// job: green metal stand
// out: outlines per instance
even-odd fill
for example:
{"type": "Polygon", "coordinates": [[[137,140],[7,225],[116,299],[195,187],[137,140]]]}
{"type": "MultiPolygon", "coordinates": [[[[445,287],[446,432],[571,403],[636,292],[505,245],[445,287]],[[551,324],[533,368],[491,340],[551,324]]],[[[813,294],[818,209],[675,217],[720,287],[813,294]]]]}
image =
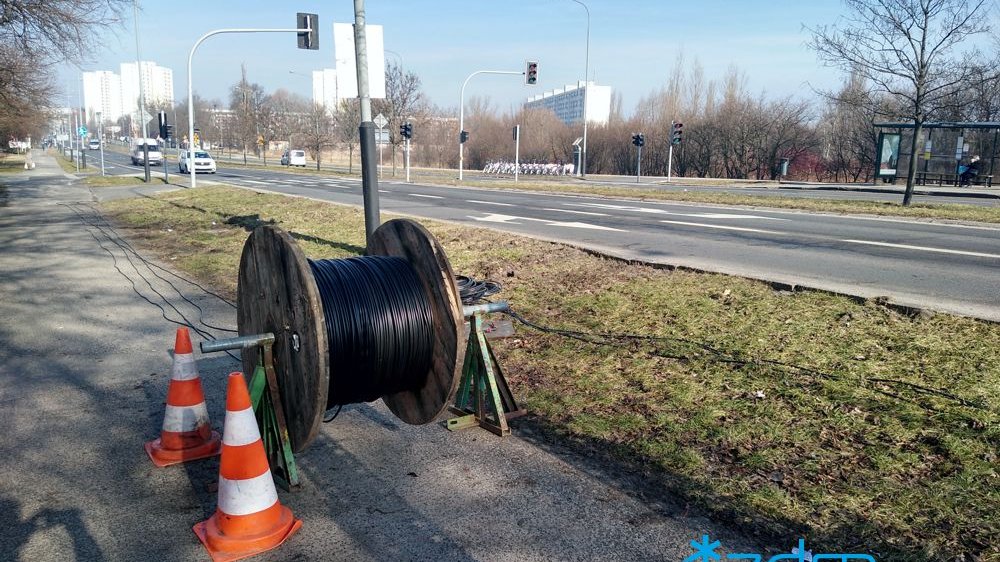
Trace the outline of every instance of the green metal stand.
{"type": "Polygon", "coordinates": [[[292,450],[276,380],[270,344],[260,345],[262,361],[255,368],[249,387],[252,406],[254,410],[271,471],[277,484],[287,491],[292,491],[301,487],[296,462],[292,450]]]}
{"type": "Polygon", "coordinates": [[[524,415],[526,411],[518,407],[483,330],[483,314],[477,313],[470,318],[470,329],[460,385],[456,394],[455,404],[449,410],[460,417],[447,420],[447,428],[454,431],[479,426],[499,436],[510,435],[508,420],[524,415]]]}

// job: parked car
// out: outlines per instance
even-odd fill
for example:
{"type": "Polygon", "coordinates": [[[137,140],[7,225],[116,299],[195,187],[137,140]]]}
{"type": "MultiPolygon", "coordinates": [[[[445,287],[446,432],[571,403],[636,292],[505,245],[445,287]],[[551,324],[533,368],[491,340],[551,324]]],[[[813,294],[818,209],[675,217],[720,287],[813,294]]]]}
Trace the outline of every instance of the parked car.
{"type": "MultiPolygon", "coordinates": [[[[193,160],[193,168],[196,173],[205,172],[215,174],[217,170],[217,166],[215,161],[207,151],[195,150],[193,160]]],[[[178,156],[178,170],[182,173],[190,173],[191,168],[190,165],[191,158],[189,158],[190,152],[186,150],[181,150],[178,156]]]]}
{"type": "Polygon", "coordinates": [[[101,146],[101,141],[98,139],[91,139],[88,144],[88,148],[91,150],[99,150],[101,146]]]}
{"type": "Polygon", "coordinates": [[[130,153],[131,159],[133,165],[145,164],[145,156],[148,151],[149,165],[162,165],[164,160],[163,154],[157,141],[149,138],[145,139],[140,138],[135,140],[130,153]]]}
{"type": "Polygon", "coordinates": [[[299,166],[303,167],[307,166],[305,152],[302,150],[286,150],[281,157],[281,165],[290,166],[299,166]]]}

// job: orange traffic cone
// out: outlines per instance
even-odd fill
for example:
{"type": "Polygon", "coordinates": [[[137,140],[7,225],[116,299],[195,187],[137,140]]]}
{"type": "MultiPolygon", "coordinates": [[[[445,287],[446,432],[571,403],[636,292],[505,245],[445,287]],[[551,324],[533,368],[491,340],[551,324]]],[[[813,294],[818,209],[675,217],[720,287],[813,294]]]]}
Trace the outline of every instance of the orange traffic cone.
{"type": "Polygon", "coordinates": [[[162,467],[217,455],[220,450],[220,438],[218,432],[212,431],[203,392],[194,357],[188,329],[181,326],[176,333],[173,367],[168,389],[166,409],[160,438],[146,443],[144,448],[156,466],[162,467]]]}
{"type": "Polygon", "coordinates": [[[218,506],[216,512],[208,519],[195,525],[193,529],[215,562],[227,562],[241,559],[276,548],[301,527],[301,520],[295,518],[289,509],[279,502],[243,374],[235,371],[229,375],[218,492],[218,506]]]}

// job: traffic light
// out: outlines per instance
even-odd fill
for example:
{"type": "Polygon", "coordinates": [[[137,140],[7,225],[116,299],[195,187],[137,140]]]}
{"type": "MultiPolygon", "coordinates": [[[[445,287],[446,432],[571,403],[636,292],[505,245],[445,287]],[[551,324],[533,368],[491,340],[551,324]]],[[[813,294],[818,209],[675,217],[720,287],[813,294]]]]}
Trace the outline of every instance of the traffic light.
{"type": "Polygon", "coordinates": [[[671,143],[675,145],[681,143],[682,141],[683,124],[679,122],[672,122],[672,134],[671,143]]]}
{"type": "Polygon", "coordinates": [[[537,61],[526,61],[525,84],[529,85],[533,85],[537,83],[538,65],[537,61]]]}
{"type": "Polygon", "coordinates": [[[319,29],[318,18],[317,14],[301,13],[297,13],[297,29],[304,30],[308,29],[310,31],[300,31],[297,35],[297,47],[301,49],[318,50],[318,33],[319,29]]]}
{"type": "Polygon", "coordinates": [[[407,122],[400,125],[400,133],[403,138],[408,140],[412,138],[412,124],[407,122]]]}
{"type": "Polygon", "coordinates": [[[644,146],[644,135],[641,133],[637,133],[632,136],[632,142],[635,146],[640,147],[644,146]]]}
{"type": "Polygon", "coordinates": [[[174,129],[173,125],[165,124],[162,132],[161,137],[165,140],[172,140],[174,135],[173,130],[174,129]]]}
{"type": "Polygon", "coordinates": [[[460,132],[460,143],[462,144],[466,143],[469,137],[469,133],[468,132],[464,130],[460,132]]]}
{"type": "Polygon", "coordinates": [[[163,110],[158,113],[158,121],[160,134],[160,138],[167,139],[167,130],[166,128],[168,124],[166,114],[163,110]]]}

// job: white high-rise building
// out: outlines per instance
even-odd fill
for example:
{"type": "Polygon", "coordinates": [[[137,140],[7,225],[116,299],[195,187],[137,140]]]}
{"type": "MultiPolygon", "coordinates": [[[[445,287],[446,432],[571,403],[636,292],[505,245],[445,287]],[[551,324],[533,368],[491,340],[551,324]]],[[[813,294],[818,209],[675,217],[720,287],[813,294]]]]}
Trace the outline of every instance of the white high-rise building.
{"type": "Polygon", "coordinates": [[[96,119],[96,113],[100,111],[102,120],[114,122],[123,115],[121,92],[121,81],[119,75],[109,71],[93,71],[91,72],[83,72],[83,88],[84,106],[87,113],[88,120],[96,119]]]}
{"type": "Polygon", "coordinates": [[[340,99],[338,95],[337,80],[337,71],[334,69],[313,70],[312,75],[313,84],[312,91],[313,102],[324,106],[334,112],[339,106],[340,99]]]}
{"type": "Polygon", "coordinates": [[[551,109],[561,121],[567,124],[576,124],[581,123],[584,116],[584,94],[586,90],[586,118],[589,123],[606,124],[610,118],[611,96],[611,86],[598,86],[592,81],[586,82],[580,81],[575,85],[570,85],[528,98],[525,107],[529,109],[551,109]]]}
{"type": "MultiPolygon", "coordinates": [[[[172,69],[159,66],[153,61],[140,61],[139,66],[141,74],[143,92],[147,106],[161,104],[174,105],[174,96],[172,69]]],[[[140,74],[136,63],[121,63],[120,67],[122,104],[126,113],[135,113],[139,106],[139,86],[140,74]]]]}

